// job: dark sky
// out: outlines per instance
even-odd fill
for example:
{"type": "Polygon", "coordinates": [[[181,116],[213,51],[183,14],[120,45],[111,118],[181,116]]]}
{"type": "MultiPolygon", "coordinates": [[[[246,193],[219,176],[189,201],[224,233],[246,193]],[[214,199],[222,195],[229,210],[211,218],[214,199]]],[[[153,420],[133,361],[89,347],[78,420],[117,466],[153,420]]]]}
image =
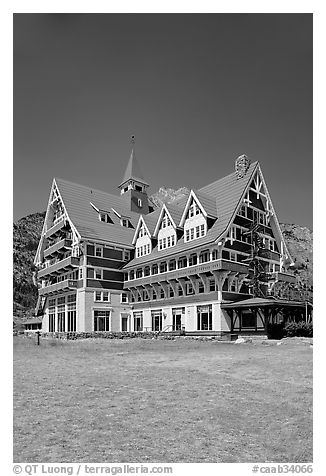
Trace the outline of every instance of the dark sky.
{"type": "Polygon", "coordinates": [[[130,153],[130,135],[136,134],[136,154],[146,180],[151,184],[151,193],[161,186],[176,188],[183,186],[199,188],[233,171],[235,157],[243,153],[260,162],[280,221],[312,227],[312,17],[308,14],[14,14],[14,219],[46,208],[52,178],[56,176],[114,193],[122,178],[130,153]]]}

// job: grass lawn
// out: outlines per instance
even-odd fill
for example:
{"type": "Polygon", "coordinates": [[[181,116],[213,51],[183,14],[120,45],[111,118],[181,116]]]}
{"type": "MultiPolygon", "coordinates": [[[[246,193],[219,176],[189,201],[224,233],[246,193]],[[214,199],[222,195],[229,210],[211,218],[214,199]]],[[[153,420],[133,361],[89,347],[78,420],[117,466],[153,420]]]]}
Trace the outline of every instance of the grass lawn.
{"type": "Polygon", "coordinates": [[[256,343],[246,344],[221,343],[179,339],[174,341],[133,339],[127,340],[42,341],[37,347],[34,339],[19,336],[14,338],[14,462],[97,462],[101,463],[126,462],[299,462],[312,462],[312,347],[295,339],[282,345],[256,343]]]}

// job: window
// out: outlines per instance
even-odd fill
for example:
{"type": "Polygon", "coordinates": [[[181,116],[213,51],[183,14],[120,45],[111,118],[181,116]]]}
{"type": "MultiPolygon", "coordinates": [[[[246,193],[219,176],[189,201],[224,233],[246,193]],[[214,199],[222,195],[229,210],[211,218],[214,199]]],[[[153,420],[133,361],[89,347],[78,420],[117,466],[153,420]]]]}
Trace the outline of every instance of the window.
{"type": "Polygon", "coordinates": [[[142,208],[142,200],[140,199],[138,199],[137,203],[139,208],[142,208]]]}
{"type": "Polygon", "coordinates": [[[186,282],[186,294],[189,295],[195,294],[194,289],[192,283],[188,282],[187,284],[186,282]]]}
{"type": "Polygon", "coordinates": [[[246,218],[247,216],[247,207],[246,205],[242,205],[238,213],[241,216],[246,218]]]}
{"type": "Polygon", "coordinates": [[[140,268],[136,270],[136,277],[137,279],[142,277],[142,269],[140,268]]]}
{"type": "Polygon", "coordinates": [[[49,302],[49,332],[55,332],[55,299],[50,299],[49,302]]]}
{"type": "Polygon", "coordinates": [[[230,285],[230,291],[233,292],[237,292],[237,280],[238,279],[234,278],[230,285]]]}
{"type": "Polygon", "coordinates": [[[108,302],[109,300],[109,292],[105,291],[103,291],[102,294],[102,299],[104,302],[108,302]]]}
{"type": "Polygon", "coordinates": [[[57,301],[57,328],[58,332],[65,332],[65,297],[59,297],[57,301]]]}
{"type": "Polygon", "coordinates": [[[133,280],[135,276],[135,274],[134,270],[130,270],[129,275],[129,280],[133,280]]]}
{"type": "Polygon", "coordinates": [[[94,330],[95,332],[100,331],[109,331],[110,329],[110,311],[106,310],[94,310],[94,330]]]}
{"type": "Polygon", "coordinates": [[[79,279],[83,279],[83,268],[80,268],[79,271],[79,279]]]}
{"type": "Polygon", "coordinates": [[[99,302],[109,302],[110,300],[109,292],[107,291],[95,291],[94,294],[94,301],[99,302]]]}
{"type": "Polygon", "coordinates": [[[201,280],[200,282],[199,280],[198,285],[198,293],[204,293],[204,286],[201,280]]]}
{"type": "Polygon", "coordinates": [[[67,308],[68,332],[76,332],[76,294],[71,294],[73,295],[68,295],[67,302],[67,308]]]}
{"type": "Polygon", "coordinates": [[[192,254],[191,256],[190,254],[189,261],[189,266],[193,266],[197,264],[197,256],[196,254],[192,254]]]}
{"type": "Polygon", "coordinates": [[[162,220],[162,228],[165,228],[171,225],[171,222],[167,214],[165,214],[162,220]]]}
{"type": "Polygon", "coordinates": [[[173,308],[172,311],[173,320],[173,324],[172,331],[181,330],[182,321],[182,317],[185,313],[185,308],[173,308]]]}
{"type": "Polygon", "coordinates": [[[169,271],[172,271],[176,269],[176,260],[174,259],[172,260],[170,260],[169,263],[169,271]]]}
{"type": "Polygon", "coordinates": [[[128,297],[127,293],[121,293],[121,303],[128,303],[128,297]]]}
{"type": "Polygon", "coordinates": [[[123,253],[123,261],[129,261],[130,259],[130,250],[124,250],[123,253]]]}
{"type": "Polygon", "coordinates": [[[137,185],[135,185],[135,190],[141,192],[143,191],[143,188],[141,186],[137,185]]]}
{"type": "Polygon", "coordinates": [[[143,299],[144,301],[148,301],[149,300],[149,296],[147,290],[144,289],[143,292],[143,299]]]}
{"type": "Polygon", "coordinates": [[[158,265],[156,264],[155,263],[152,267],[152,275],[154,275],[158,274],[158,265]]]}
{"type": "Polygon", "coordinates": [[[178,285],[178,296],[183,296],[183,290],[181,285],[178,285]]]}
{"type": "Polygon", "coordinates": [[[161,264],[160,262],[160,273],[165,273],[167,270],[167,264],[166,262],[162,262],[161,264]]]}
{"type": "Polygon", "coordinates": [[[178,260],[178,269],[187,267],[187,258],[185,257],[180,257],[178,260]]]}
{"type": "Polygon", "coordinates": [[[160,298],[163,299],[165,298],[165,293],[163,287],[161,287],[160,294],[160,298]]]}
{"type": "Polygon", "coordinates": [[[204,263],[209,261],[209,251],[207,250],[200,252],[199,261],[200,263],[204,263]]]}
{"type": "Polygon", "coordinates": [[[151,311],[152,323],[152,331],[161,331],[162,329],[162,310],[157,310],[155,311],[151,311]]]}
{"type": "Polygon", "coordinates": [[[103,257],[103,247],[101,246],[95,246],[95,256],[98,257],[103,257]]]}
{"type": "Polygon", "coordinates": [[[251,311],[243,310],[242,309],[241,318],[241,327],[246,328],[255,328],[256,326],[256,317],[251,311]]]}
{"type": "Polygon", "coordinates": [[[121,226],[126,227],[128,228],[129,224],[127,219],[122,218],[120,224],[121,222],[121,226]]]}
{"type": "Polygon", "coordinates": [[[112,221],[109,216],[109,214],[104,212],[100,212],[99,215],[99,220],[106,223],[112,223],[112,221]]]}
{"type": "Polygon", "coordinates": [[[230,261],[237,261],[237,254],[235,252],[231,251],[230,252],[230,261]]]}
{"type": "Polygon", "coordinates": [[[190,240],[190,230],[188,229],[187,228],[185,236],[185,240],[186,242],[190,240]]]}
{"type": "Polygon", "coordinates": [[[146,276],[150,276],[150,268],[151,267],[147,266],[144,268],[144,274],[145,278],[146,276]]]}
{"type": "Polygon", "coordinates": [[[169,297],[174,297],[174,292],[172,287],[170,285],[169,287],[169,297]]]}
{"type": "Polygon", "coordinates": [[[101,280],[103,279],[102,275],[103,277],[103,270],[101,269],[95,269],[95,279],[101,280]]]}
{"type": "Polygon", "coordinates": [[[215,279],[210,279],[209,284],[209,288],[210,292],[214,292],[216,289],[215,283],[215,279]]]}
{"type": "Polygon", "coordinates": [[[140,312],[135,312],[133,313],[134,323],[134,331],[142,331],[143,329],[143,314],[140,310],[140,312]]]}
{"type": "Polygon", "coordinates": [[[212,305],[208,305],[206,306],[197,306],[197,330],[212,330],[212,305]]]}

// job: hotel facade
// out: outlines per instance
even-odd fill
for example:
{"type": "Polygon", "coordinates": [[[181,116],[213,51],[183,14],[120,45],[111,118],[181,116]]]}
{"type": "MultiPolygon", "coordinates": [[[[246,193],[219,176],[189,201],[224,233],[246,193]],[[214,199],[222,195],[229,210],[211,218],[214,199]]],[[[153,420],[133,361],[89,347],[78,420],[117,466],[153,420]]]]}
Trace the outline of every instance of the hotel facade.
{"type": "Polygon", "coordinates": [[[186,197],[156,207],[149,197],[147,191],[149,186],[141,172],[133,149],[117,195],[112,194],[57,178],[53,179],[42,233],[35,259],[39,292],[36,315],[42,318],[42,331],[47,333],[98,332],[167,332],[220,335],[234,333],[266,333],[268,322],[278,322],[290,315],[300,317],[305,303],[291,299],[277,299],[277,289],[294,286],[295,278],[289,269],[291,261],[260,165],[244,155],[237,158],[230,174],[196,190],[191,190],[186,197]]]}

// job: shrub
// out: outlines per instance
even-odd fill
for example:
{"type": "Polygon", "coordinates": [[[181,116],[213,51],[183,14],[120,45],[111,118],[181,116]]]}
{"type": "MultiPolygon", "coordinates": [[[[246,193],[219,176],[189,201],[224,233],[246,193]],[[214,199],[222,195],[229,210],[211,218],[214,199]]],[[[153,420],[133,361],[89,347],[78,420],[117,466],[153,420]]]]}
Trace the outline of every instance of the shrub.
{"type": "Polygon", "coordinates": [[[284,336],[287,337],[313,337],[313,325],[311,322],[307,323],[304,321],[300,321],[298,322],[289,322],[285,325],[284,330],[284,336]]]}
{"type": "Polygon", "coordinates": [[[278,323],[280,324],[273,323],[269,323],[267,333],[268,339],[282,339],[284,336],[284,323],[278,323]]]}

